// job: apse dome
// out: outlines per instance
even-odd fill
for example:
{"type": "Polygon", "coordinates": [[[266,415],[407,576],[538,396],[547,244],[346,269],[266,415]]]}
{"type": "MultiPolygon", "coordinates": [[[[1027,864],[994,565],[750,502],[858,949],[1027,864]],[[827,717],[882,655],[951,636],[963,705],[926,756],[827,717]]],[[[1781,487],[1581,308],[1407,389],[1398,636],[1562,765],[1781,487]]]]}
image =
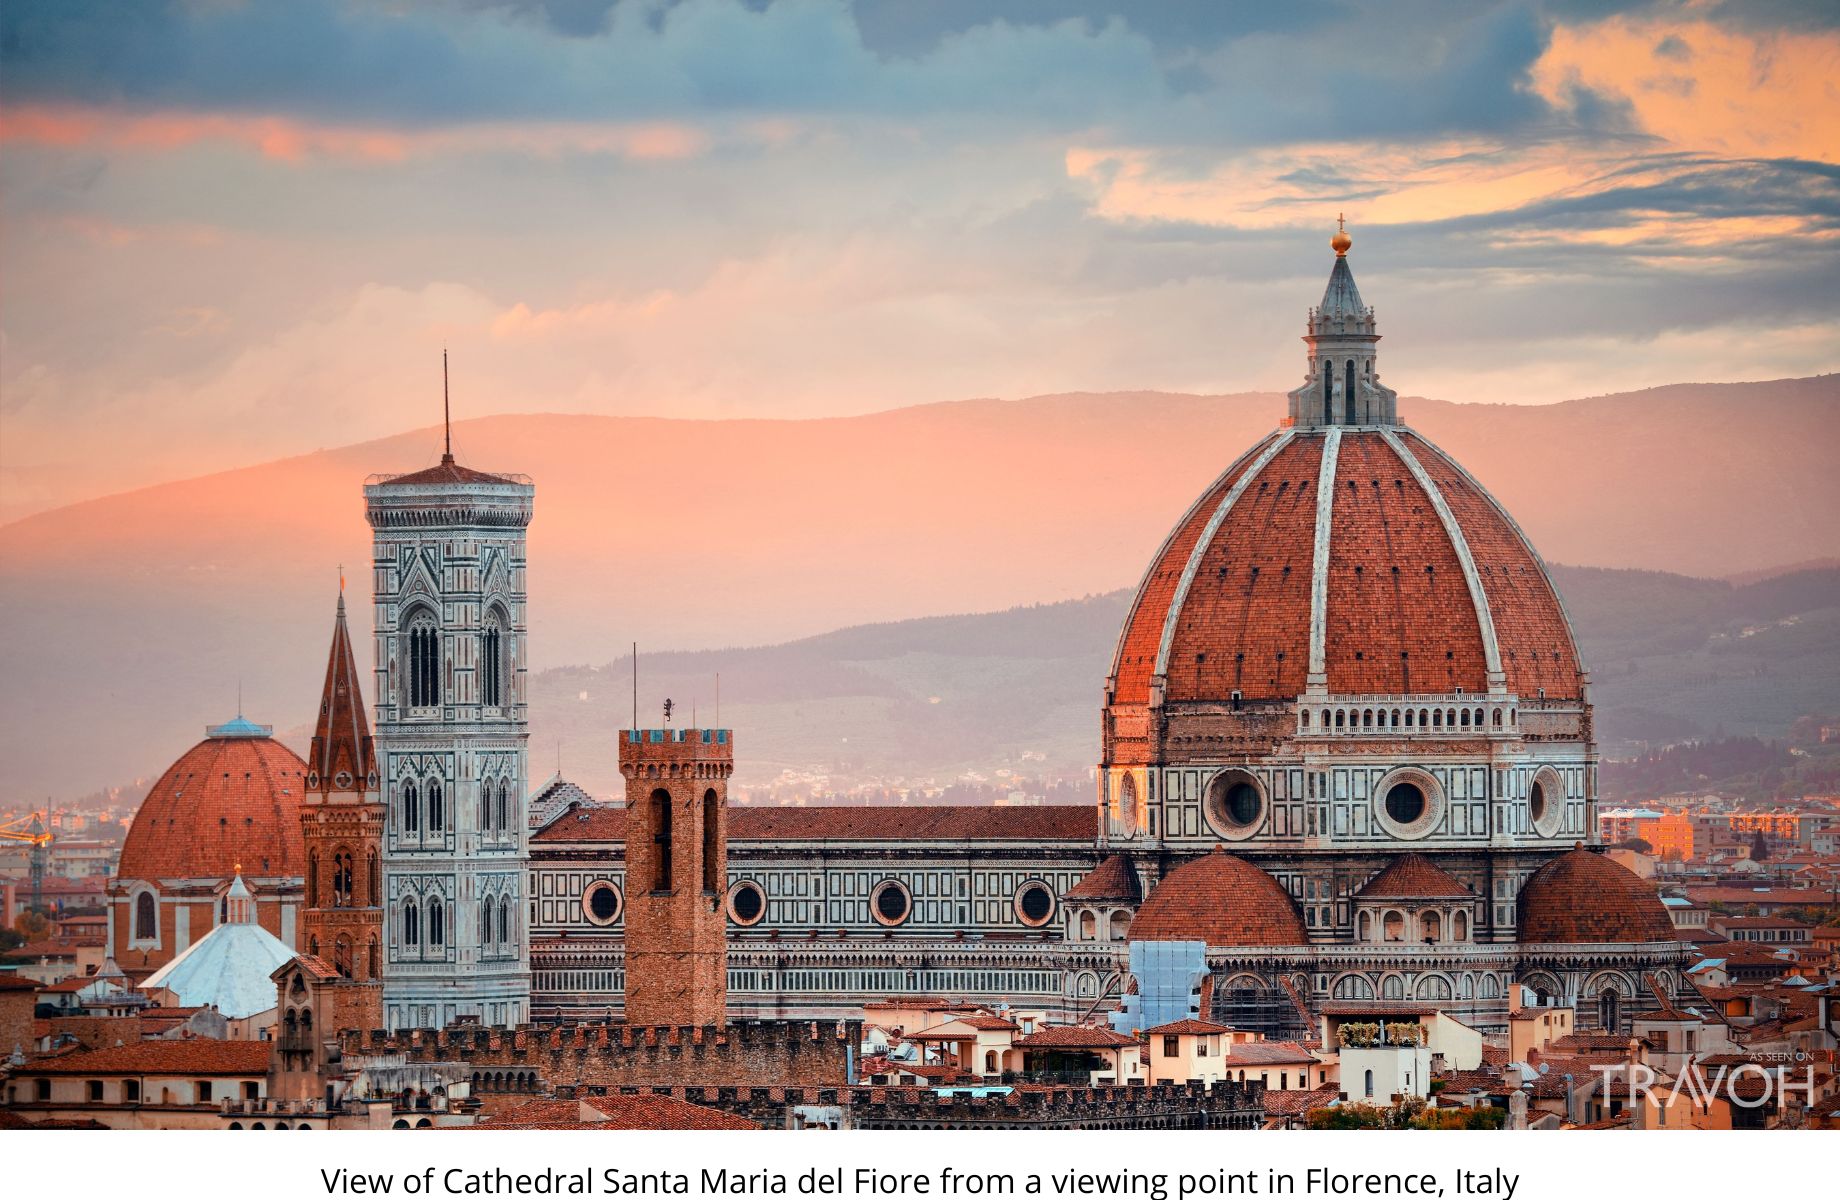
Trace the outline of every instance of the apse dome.
{"type": "Polygon", "coordinates": [[[1603,855],[1578,847],[1545,864],[1526,881],[1518,900],[1518,936],[1521,943],[1554,944],[1643,943],[1678,941],[1678,935],[1653,885],[1603,855]]]}
{"type": "Polygon", "coordinates": [[[207,729],[207,738],[188,750],[155,782],[134,817],[115,872],[118,878],[144,881],[226,879],[241,871],[256,876],[302,876],[304,859],[299,812],[306,764],[292,751],[272,738],[271,729],[240,717],[207,729]]]}
{"type": "Polygon", "coordinates": [[[1309,941],[1305,925],[1292,898],[1274,878],[1242,858],[1217,851],[1184,863],[1161,880],[1137,913],[1130,930],[1131,941],[1201,941],[1209,946],[1300,945],[1309,941]]]}

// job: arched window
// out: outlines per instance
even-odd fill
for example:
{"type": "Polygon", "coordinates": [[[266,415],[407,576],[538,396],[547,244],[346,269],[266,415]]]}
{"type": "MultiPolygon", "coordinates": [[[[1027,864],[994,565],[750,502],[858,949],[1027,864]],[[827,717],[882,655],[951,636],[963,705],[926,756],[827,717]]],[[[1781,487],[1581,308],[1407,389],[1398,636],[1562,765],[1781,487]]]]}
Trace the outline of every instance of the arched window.
{"type": "Polygon", "coordinates": [[[429,833],[438,834],[443,833],[446,827],[443,788],[439,781],[431,781],[428,786],[427,809],[427,825],[429,833]]]}
{"type": "Polygon", "coordinates": [[[1347,423],[1353,424],[1357,421],[1356,404],[1355,371],[1355,363],[1352,359],[1347,361],[1345,371],[1345,386],[1344,405],[1347,423]]]}
{"type": "Polygon", "coordinates": [[[135,938],[139,940],[157,940],[158,933],[157,910],[155,898],[151,892],[142,891],[135,899],[135,938]]]}
{"type": "Polygon", "coordinates": [[[704,794],[702,806],[703,829],[702,834],[702,884],[704,892],[713,894],[722,889],[718,873],[720,852],[719,799],[716,790],[710,787],[704,794]]]}
{"type": "Polygon", "coordinates": [[[1357,940],[1364,942],[1370,941],[1372,937],[1372,915],[1368,912],[1364,911],[1359,914],[1357,921],[1357,940]]]}
{"type": "Polygon", "coordinates": [[[1463,910],[1459,909],[1453,914],[1452,923],[1452,936],[1455,941],[1466,941],[1468,937],[1468,914],[1463,910]]]}
{"type": "Polygon", "coordinates": [[[1383,919],[1383,940],[1389,942],[1396,942],[1403,941],[1405,936],[1405,920],[1403,914],[1397,911],[1387,911],[1383,919]]]}
{"type": "Polygon", "coordinates": [[[332,902],[334,907],[350,907],[353,902],[353,880],[352,855],[348,849],[341,848],[335,852],[333,860],[332,890],[332,902]]]}
{"type": "Polygon", "coordinates": [[[673,891],[672,828],[673,813],[670,794],[663,789],[657,789],[650,798],[651,817],[653,828],[653,866],[652,891],[665,892],[673,891]]]}
{"type": "Polygon", "coordinates": [[[1125,941],[1129,931],[1131,916],[1127,910],[1115,910],[1109,918],[1109,936],[1112,941],[1125,941]]]}
{"type": "Polygon", "coordinates": [[[1598,1017],[1600,1028],[1609,1033],[1620,1033],[1620,993],[1613,987],[1605,987],[1598,996],[1598,1017]]]}
{"type": "Polygon", "coordinates": [[[994,1050],[987,1050],[985,1056],[985,1074],[997,1074],[997,1052],[994,1050]]]}
{"type": "Polygon", "coordinates": [[[502,658],[503,639],[498,620],[495,614],[488,619],[488,624],[481,637],[480,662],[480,692],[481,702],[485,707],[497,708],[503,705],[503,681],[502,658]]]}
{"type": "Polygon", "coordinates": [[[510,789],[508,780],[500,780],[497,797],[497,827],[502,832],[508,832],[510,828],[510,789]]]}
{"type": "Polygon", "coordinates": [[[499,932],[501,940],[508,944],[513,944],[517,941],[514,923],[514,908],[510,898],[506,897],[500,900],[500,911],[499,932]]]}
{"type": "Polygon", "coordinates": [[[409,658],[408,685],[409,703],[412,708],[437,707],[441,702],[440,673],[440,635],[434,624],[433,616],[424,611],[411,618],[408,630],[409,658]]]}
{"type": "Polygon", "coordinates": [[[1372,1098],[1374,1095],[1374,1073],[1370,1068],[1364,1072],[1364,1093],[1366,1098],[1372,1098]]]}
{"type": "Polygon", "coordinates": [[[310,850],[308,855],[305,879],[306,889],[306,907],[311,908],[319,908],[319,858],[317,850],[310,850]]]}
{"type": "Polygon", "coordinates": [[[485,780],[481,785],[477,824],[480,831],[489,831],[492,827],[492,814],[493,788],[491,780],[485,780]]]}
{"type": "Polygon", "coordinates": [[[1323,382],[1323,419],[1326,425],[1334,423],[1333,400],[1332,392],[1333,384],[1333,364],[1325,361],[1321,366],[1323,382]]]}
{"type": "Polygon", "coordinates": [[[1079,939],[1087,941],[1097,941],[1097,931],[1098,927],[1096,914],[1088,910],[1081,913],[1078,924],[1079,932],[1079,939]]]}
{"type": "Polygon", "coordinates": [[[402,831],[406,833],[416,833],[419,828],[419,794],[415,783],[411,781],[404,784],[401,797],[400,810],[400,823],[402,831]]]}
{"type": "Polygon", "coordinates": [[[334,967],[343,976],[350,978],[352,971],[352,944],[348,936],[342,933],[336,937],[334,944],[334,967]]]}
{"type": "Polygon", "coordinates": [[[494,900],[488,897],[483,903],[481,909],[481,931],[480,938],[482,945],[490,946],[493,942],[494,915],[496,906],[494,900]]]}
{"type": "Polygon", "coordinates": [[[405,946],[418,947],[421,939],[420,930],[420,914],[415,901],[406,901],[403,912],[403,941],[405,946]]]}
{"type": "Polygon", "coordinates": [[[368,939],[367,950],[367,979],[377,979],[381,975],[379,942],[374,934],[368,939]]]}
{"type": "Polygon", "coordinates": [[[367,890],[365,898],[366,904],[372,906],[378,905],[380,897],[379,864],[377,853],[373,850],[367,853],[367,890]]]}
{"type": "Polygon", "coordinates": [[[1423,940],[1427,943],[1435,943],[1441,940],[1441,919],[1438,913],[1432,912],[1422,914],[1421,923],[1423,940]]]}
{"type": "Polygon", "coordinates": [[[430,899],[428,912],[429,944],[438,947],[445,944],[444,914],[444,907],[439,899],[430,899]]]}

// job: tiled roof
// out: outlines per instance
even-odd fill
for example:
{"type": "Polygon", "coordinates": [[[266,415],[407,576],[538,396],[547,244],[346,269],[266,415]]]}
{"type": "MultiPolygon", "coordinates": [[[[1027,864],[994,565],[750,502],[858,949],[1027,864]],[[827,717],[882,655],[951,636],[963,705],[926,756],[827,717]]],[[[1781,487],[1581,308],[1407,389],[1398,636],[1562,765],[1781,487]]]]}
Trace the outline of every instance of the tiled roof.
{"type": "Polygon", "coordinates": [[[121,879],[230,878],[239,868],[252,875],[301,875],[305,866],[299,811],[306,764],[282,743],[266,737],[209,737],[186,752],[156,781],[138,810],[123,847],[116,873],[121,879]]]}
{"type": "Polygon", "coordinates": [[[1308,1090],[1265,1090],[1263,1097],[1264,1112],[1267,1117],[1298,1116],[1317,1108],[1325,1107],[1340,1099],[1340,1086],[1331,1084],[1308,1090]]]}
{"type": "Polygon", "coordinates": [[[1134,941],[1201,941],[1210,946],[1266,945],[1302,945],[1310,940],[1294,900],[1275,879],[1244,859],[1217,850],[1184,863],[1158,882],[1133,921],[1129,937],[1134,941]]]}
{"type": "MultiPolygon", "coordinates": [[[[996,806],[968,805],[936,806],[736,806],[728,809],[729,841],[803,840],[874,841],[1092,841],[1097,834],[1096,811],[1092,805],[996,806]]],[[[533,842],[624,841],[625,808],[595,807],[570,811],[532,837],[533,842]]]]}
{"type": "Polygon", "coordinates": [[[1522,887],[1519,898],[1519,940],[1524,943],[1575,944],[1673,942],[1678,937],[1653,885],[1601,854],[1577,847],[1542,866],[1522,887]]]}
{"type": "Polygon", "coordinates": [[[449,1128],[495,1129],[648,1130],[755,1130],[762,1127],[756,1122],[712,1108],[663,1095],[607,1095],[574,1100],[538,1100],[518,1104],[481,1118],[475,1125],[449,1128]]]}
{"type": "Polygon", "coordinates": [[[1222,1065],[1256,1067],[1298,1063],[1312,1063],[1316,1061],[1313,1055],[1296,1043],[1283,1041],[1236,1043],[1226,1050],[1222,1065]]]}
{"type": "Polygon", "coordinates": [[[11,972],[0,973],[0,991],[37,991],[40,985],[36,981],[19,976],[11,972]]]}
{"type": "Polygon", "coordinates": [[[1421,853],[1408,853],[1396,857],[1357,892],[1359,898],[1469,898],[1471,891],[1421,853]]]}
{"type": "Polygon", "coordinates": [[[1136,1039],[1105,1028],[1078,1026],[1046,1026],[1013,1041],[1013,1047],[1024,1049],[1086,1048],[1101,1049],[1137,1045],[1136,1039]]]}
{"type": "MultiPolygon", "coordinates": [[[[1147,705],[1167,629],[1164,704],[1225,699],[1235,691],[1247,699],[1294,699],[1306,686],[1319,478],[1325,439],[1322,431],[1300,431],[1248,481],[1223,522],[1208,531],[1227,494],[1271,442],[1261,442],[1214,483],[1176,525],[1148,569],[1122,631],[1114,658],[1114,704],[1136,708],[1147,705]]],[[[1484,693],[1488,674],[1480,623],[1455,547],[1430,497],[1400,456],[1378,431],[1342,430],[1334,472],[1326,598],[1327,691],[1335,695],[1484,693]]],[[[1437,448],[1413,432],[1398,435],[1443,499],[1462,534],[1486,596],[1509,691],[1573,699],[1581,694],[1580,662],[1556,592],[1546,570],[1499,504],[1437,448]]]]}
{"type": "Polygon", "coordinates": [[[379,485],[387,487],[406,487],[445,484],[464,484],[471,483],[494,484],[510,484],[518,481],[507,477],[480,471],[460,465],[449,454],[438,464],[420,471],[379,480],[379,485]]]}
{"type": "Polygon", "coordinates": [[[1144,1031],[1147,1036],[1193,1035],[1224,1034],[1234,1032],[1232,1028],[1209,1021],[1190,1018],[1180,1020],[1163,1024],[1144,1031]]]}
{"type": "Polygon", "coordinates": [[[263,1075],[269,1070],[271,1043],[255,1041],[203,1039],[179,1041],[150,1040],[132,1044],[82,1051],[30,1061],[15,1073],[22,1075],[50,1074],[65,1075],[147,1074],[160,1073],[231,1075],[263,1075]]]}
{"type": "Polygon", "coordinates": [[[1141,885],[1136,871],[1126,855],[1114,854],[1105,859],[1062,897],[1064,901],[1080,900],[1136,903],[1142,900],[1141,885]]]}

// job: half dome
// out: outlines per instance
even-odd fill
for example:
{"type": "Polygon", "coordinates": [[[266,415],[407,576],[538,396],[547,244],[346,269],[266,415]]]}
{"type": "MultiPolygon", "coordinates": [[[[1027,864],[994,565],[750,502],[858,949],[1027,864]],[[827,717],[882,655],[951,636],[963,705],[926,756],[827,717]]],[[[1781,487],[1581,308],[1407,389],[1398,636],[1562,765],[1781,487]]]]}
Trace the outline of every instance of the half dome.
{"type": "Polygon", "coordinates": [[[1545,864],[1523,885],[1518,902],[1518,938],[1524,944],[1583,944],[1672,942],[1680,939],[1653,885],[1601,854],[1578,847],[1545,864]]]}
{"type": "Polygon", "coordinates": [[[304,855],[299,813],[306,764],[292,751],[268,735],[268,729],[240,719],[210,729],[209,736],[182,755],[151,788],[134,817],[116,869],[117,878],[150,881],[166,879],[225,879],[241,871],[254,876],[302,876],[304,855]]]}
{"type": "Polygon", "coordinates": [[[1217,851],[1180,865],[1158,883],[1133,920],[1129,937],[1134,941],[1199,941],[1211,946],[1300,945],[1309,942],[1307,930],[1293,899],[1274,878],[1242,858],[1217,851]]]}

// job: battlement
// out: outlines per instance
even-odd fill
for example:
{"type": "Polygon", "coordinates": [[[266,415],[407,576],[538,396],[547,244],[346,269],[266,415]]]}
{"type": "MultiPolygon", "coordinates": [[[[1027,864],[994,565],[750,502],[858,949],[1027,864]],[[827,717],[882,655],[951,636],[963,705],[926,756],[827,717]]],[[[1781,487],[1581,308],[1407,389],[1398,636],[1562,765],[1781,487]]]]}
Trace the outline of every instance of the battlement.
{"type": "Polygon", "coordinates": [[[618,742],[618,757],[623,773],[631,774],[642,768],[714,763],[733,765],[734,741],[732,730],[717,728],[655,728],[622,730],[618,742]]]}
{"type": "Polygon", "coordinates": [[[638,1026],[606,1023],[504,1028],[461,1026],[437,1029],[346,1031],[340,1040],[345,1055],[401,1054],[410,1062],[450,1062],[470,1065],[477,1072],[534,1070],[537,1092],[550,1092],[563,1087],[657,1087],[723,1083],[738,1086],[843,1086],[849,1084],[855,1051],[861,1040],[861,1020],[842,1021],[742,1021],[720,1026],[638,1026]]]}
{"type": "Polygon", "coordinates": [[[778,1087],[698,1086],[650,1089],[651,1094],[661,1094],[754,1119],[767,1128],[793,1128],[832,1116],[839,1127],[894,1129],[1055,1128],[1146,1128],[1257,1129],[1263,1122],[1263,1084],[1223,1081],[1208,1085],[1199,1083],[1084,1087],[1016,1086],[945,1091],[927,1087],[778,1087]]]}

